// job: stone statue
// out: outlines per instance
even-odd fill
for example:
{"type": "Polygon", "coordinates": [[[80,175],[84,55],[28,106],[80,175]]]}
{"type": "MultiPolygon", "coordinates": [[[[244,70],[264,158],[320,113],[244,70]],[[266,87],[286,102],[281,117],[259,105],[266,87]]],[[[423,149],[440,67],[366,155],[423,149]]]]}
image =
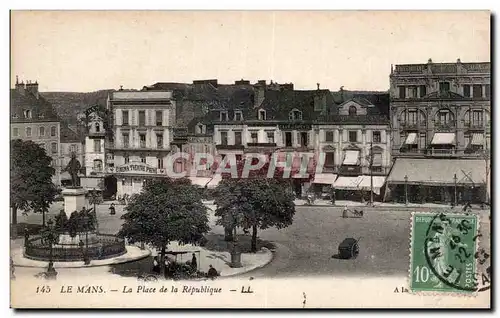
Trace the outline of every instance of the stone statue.
{"type": "Polygon", "coordinates": [[[65,171],[69,172],[72,182],[71,187],[76,187],[80,186],[79,177],[78,179],[78,174],[81,169],[82,168],[80,163],[76,158],[76,154],[73,152],[71,155],[71,159],[70,161],[64,170],[65,171]]]}

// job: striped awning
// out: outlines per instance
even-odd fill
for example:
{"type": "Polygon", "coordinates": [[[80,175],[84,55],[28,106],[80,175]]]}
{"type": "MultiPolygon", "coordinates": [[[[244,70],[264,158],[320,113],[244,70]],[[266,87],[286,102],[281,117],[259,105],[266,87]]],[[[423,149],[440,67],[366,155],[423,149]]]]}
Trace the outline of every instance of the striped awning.
{"type": "Polygon", "coordinates": [[[344,162],[343,160],[343,165],[358,165],[360,164],[359,155],[359,151],[355,150],[347,150],[345,153],[344,162]]]}
{"type": "Polygon", "coordinates": [[[481,133],[474,133],[472,136],[472,138],[470,144],[473,145],[483,145],[484,143],[484,135],[481,133]]]}
{"type": "Polygon", "coordinates": [[[455,142],[455,133],[435,133],[431,142],[432,145],[436,145],[434,144],[441,145],[447,145],[454,144],[455,142]]]}
{"type": "Polygon", "coordinates": [[[408,136],[407,136],[404,144],[410,145],[417,144],[417,133],[409,133],[408,136]]]}
{"type": "Polygon", "coordinates": [[[362,178],[361,182],[359,184],[359,188],[362,190],[366,191],[370,191],[372,188],[372,181],[373,183],[373,191],[376,195],[380,195],[380,191],[384,184],[386,179],[386,177],[382,176],[375,176],[363,175],[362,178]]]}
{"type": "Polygon", "coordinates": [[[337,177],[337,175],[336,174],[320,173],[322,174],[315,174],[313,182],[315,184],[322,184],[333,185],[337,177]]]}

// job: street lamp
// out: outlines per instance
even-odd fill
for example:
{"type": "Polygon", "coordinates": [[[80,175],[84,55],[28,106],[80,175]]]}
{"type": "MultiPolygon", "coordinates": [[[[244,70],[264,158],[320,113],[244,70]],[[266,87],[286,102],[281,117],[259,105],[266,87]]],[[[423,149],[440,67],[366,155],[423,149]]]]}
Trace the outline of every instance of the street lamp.
{"type": "Polygon", "coordinates": [[[457,206],[457,176],[455,172],[454,177],[454,202],[454,206],[457,206]]]}
{"type": "Polygon", "coordinates": [[[83,219],[85,227],[85,234],[86,240],[85,244],[86,246],[84,256],[84,265],[89,265],[90,263],[90,259],[88,253],[88,233],[90,225],[89,222],[89,217],[86,212],[86,214],[83,217],[83,219]]]}
{"type": "Polygon", "coordinates": [[[404,178],[405,182],[405,204],[407,207],[408,203],[408,177],[406,174],[404,178]]]}
{"type": "Polygon", "coordinates": [[[234,268],[238,268],[242,267],[241,260],[241,253],[239,250],[238,242],[237,237],[237,228],[238,222],[237,216],[235,212],[235,208],[233,208],[231,213],[233,226],[233,238],[231,254],[231,262],[230,267],[234,268]]]}
{"type": "Polygon", "coordinates": [[[96,232],[97,233],[99,233],[98,226],[97,218],[97,214],[96,205],[100,204],[101,202],[101,198],[96,189],[94,187],[93,191],[90,192],[89,203],[92,204],[93,204],[93,213],[95,218],[96,232]]]}
{"type": "Polygon", "coordinates": [[[54,267],[53,260],[53,246],[58,236],[56,234],[53,227],[54,222],[50,218],[47,223],[48,229],[47,235],[47,239],[49,244],[49,262],[46,274],[46,278],[49,279],[55,279],[57,275],[57,272],[54,267]]]}

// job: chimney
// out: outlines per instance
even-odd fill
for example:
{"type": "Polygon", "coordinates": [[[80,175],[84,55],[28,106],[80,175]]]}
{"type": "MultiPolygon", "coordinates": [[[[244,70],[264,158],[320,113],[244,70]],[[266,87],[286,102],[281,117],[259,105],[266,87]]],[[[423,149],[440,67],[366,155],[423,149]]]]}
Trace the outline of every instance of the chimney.
{"type": "Polygon", "coordinates": [[[22,95],[25,95],[25,85],[23,81],[22,80],[19,84],[18,77],[17,75],[16,77],[16,82],[15,87],[16,91],[22,95]]]}
{"type": "Polygon", "coordinates": [[[34,95],[38,100],[39,97],[38,84],[36,80],[35,82],[28,81],[25,87],[27,91],[34,95]]]}
{"type": "Polygon", "coordinates": [[[460,64],[461,63],[461,59],[459,57],[457,60],[457,64],[460,64]]]}
{"type": "Polygon", "coordinates": [[[265,88],[266,84],[266,80],[258,80],[257,85],[264,86],[265,88]]]}
{"type": "Polygon", "coordinates": [[[316,83],[317,87],[317,90],[320,90],[320,83],[316,83]]]}
{"type": "Polygon", "coordinates": [[[431,64],[432,63],[432,59],[430,57],[428,60],[428,64],[431,64]]]}

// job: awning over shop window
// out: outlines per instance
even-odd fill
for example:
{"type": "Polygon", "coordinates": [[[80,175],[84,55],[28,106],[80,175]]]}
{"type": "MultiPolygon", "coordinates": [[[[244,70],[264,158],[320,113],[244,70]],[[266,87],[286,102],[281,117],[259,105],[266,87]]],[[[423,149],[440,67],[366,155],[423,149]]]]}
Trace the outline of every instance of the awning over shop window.
{"type": "Polygon", "coordinates": [[[347,150],[345,153],[345,157],[343,163],[343,165],[359,165],[359,151],[355,150],[347,150]]]}
{"type": "Polygon", "coordinates": [[[362,180],[362,176],[355,177],[351,177],[339,176],[334,183],[334,188],[340,190],[360,190],[359,185],[360,184],[362,180]]]}
{"type": "Polygon", "coordinates": [[[455,174],[457,185],[480,186],[485,185],[485,164],[484,160],[462,159],[425,159],[403,158],[397,158],[394,164],[390,174],[387,179],[387,183],[398,184],[404,184],[406,176],[408,184],[420,185],[451,186],[455,185],[455,174]]]}
{"type": "Polygon", "coordinates": [[[455,143],[455,133],[435,133],[431,142],[432,145],[451,145],[455,143]]]}
{"type": "Polygon", "coordinates": [[[417,133],[409,133],[405,140],[404,144],[408,145],[412,145],[417,144],[417,133]]]}
{"type": "Polygon", "coordinates": [[[208,183],[207,188],[215,188],[222,179],[222,176],[219,174],[215,175],[214,175],[211,181],[208,183]]]}
{"type": "Polygon", "coordinates": [[[370,191],[371,189],[371,178],[373,178],[373,191],[376,195],[380,195],[380,191],[384,184],[386,179],[386,177],[382,176],[374,176],[372,177],[368,175],[363,175],[360,183],[359,186],[360,189],[366,191],[370,191]]]}
{"type": "Polygon", "coordinates": [[[314,184],[318,184],[333,185],[338,175],[334,174],[322,173],[324,174],[315,174],[315,176],[313,182],[314,184]]]}
{"type": "Polygon", "coordinates": [[[189,180],[190,178],[192,184],[195,185],[202,187],[204,187],[210,183],[211,178],[205,177],[189,177],[189,180]]]}
{"type": "Polygon", "coordinates": [[[474,133],[472,136],[472,138],[470,144],[473,145],[483,145],[484,143],[484,135],[481,133],[474,133]]]}

